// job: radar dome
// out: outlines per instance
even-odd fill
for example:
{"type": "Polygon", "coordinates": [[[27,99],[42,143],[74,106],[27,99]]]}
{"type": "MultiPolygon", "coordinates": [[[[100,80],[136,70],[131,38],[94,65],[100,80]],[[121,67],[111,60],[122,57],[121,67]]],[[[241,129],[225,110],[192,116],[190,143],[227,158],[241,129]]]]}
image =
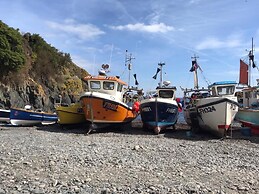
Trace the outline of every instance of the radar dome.
{"type": "Polygon", "coordinates": [[[168,86],[172,83],[169,81],[165,81],[162,83],[166,86],[168,86]]]}

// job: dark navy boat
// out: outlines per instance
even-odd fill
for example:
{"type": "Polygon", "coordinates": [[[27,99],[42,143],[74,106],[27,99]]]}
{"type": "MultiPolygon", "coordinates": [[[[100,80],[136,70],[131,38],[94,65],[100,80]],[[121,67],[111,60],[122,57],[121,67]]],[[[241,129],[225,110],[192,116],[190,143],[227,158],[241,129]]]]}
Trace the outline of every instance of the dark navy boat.
{"type": "Polygon", "coordinates": [[[7,124],[10,120],[10,110],[2,109],[0,109],[0,122],[7,122],[7,124]]]}
{"type": "MultiPolygon", "coordinates": [[[[163,86],[162,83],[162,67],[165,63],[159,63],[160,68],[158,68],[157,72],[161,72],[160,76],[160,80],[159,87],[156,88],[156,94],[149,98],[145,99],[140,102],[140,111],[141,117],[143,124],[143,128],[151,129],[157,134],[159,134],[162,129],[167,129],[165,128],[171,127],[175,128],[175,125],[177,122],[179,112],[178,111],[178,107],[181,106],[177,103],[175,95],[176,87],[174,86],[170,86],[170,82],[168,81],[163,82],[163,86]]],[[[153,78],[156,78],[156,74],[153,78]]]]}

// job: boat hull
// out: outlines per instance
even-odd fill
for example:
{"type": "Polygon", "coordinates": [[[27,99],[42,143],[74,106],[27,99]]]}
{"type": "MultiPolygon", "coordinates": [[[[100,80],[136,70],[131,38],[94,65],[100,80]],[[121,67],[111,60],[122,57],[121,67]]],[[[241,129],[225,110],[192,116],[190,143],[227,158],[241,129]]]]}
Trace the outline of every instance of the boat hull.
{"type": "Polygon", "coordinates": [[[46,113],[42,112],[42,120],[41,124],[44,125],[48,125],[57,123],[58,119],[58,118],[57,114],[50,113],[46,113]]]}
{"type": "Polygon", "coordinates": [[[10,121],[10,110],[0,109],[0,122],[5,122],[9,123],[10,121]]]}
{"type": "Polygon", "coordinates": [[[200,99],[197,103],[197,111],[199,126],[204,130],[208,130],[217,135],[221,137],[224,137],[229,129],[230,129],[231,124],[233,121],[238,110],[238,104],[236,98],[213,97],[212,97],[208,98],[200,99]]]}
{"type": "Polygon", "coordinates": [[[85,123],[86,121],[83,109],[82,108],[80,103],[76,103],[69,106],[60,106],[56,107],[56,109],[58,116],[58,123],[62,125],[77,124],[85,123]]]}
{"type": "Polygon", "coordinates": [[[199,124],[198,115],[197,108],[195,107],[187,107],[189,108],[184,108],[184,118],[187,124],[192,127],[193,131],[195,129],[198,129],[200,127],[199,124]]]}
{"type": "Polygon", "coordinates": [[[16,125],[27,126],[43,124],[51,124],[56,123],[58,119],[56,114],[47,113],[41,112],[37,112],[30,110],[21,109],[11,108],[10,113],[10,121],[12,125],[16,125]]]}
{"type": "Polygon", "coordinates": [[[255,109],[253,109],[239,108],[238,113],[236,115],[235,119],[243,124],[243,126],[252,128],[253,133],[258,134],[259,134],[259,110],[255,109]]]}
{"type": "Polygon", "coordinates": [[[98,128],[106,127],[108,126],[128,123],[132,121],[132,120],[136,118],[137,114],[128,106],[126,104],[119,101],[113,100],[113,96],[108,95],[99,93],[89,92],[90,93],[85,93],[80,99],[85,116],[85,119],[96,126],[98,128]]]}
{"type": "Polygon", "coordinates": [[[151,129],[157,134],[162,130],[164,129],[175,125],[177,121],[178,115],[178,106],[176,101],[172,100],[166,100],[158,98],[154,98],[152,99],[148,99],[141,101],[140,108],[141,119],[143,123],[143,126],[151,129]]]}

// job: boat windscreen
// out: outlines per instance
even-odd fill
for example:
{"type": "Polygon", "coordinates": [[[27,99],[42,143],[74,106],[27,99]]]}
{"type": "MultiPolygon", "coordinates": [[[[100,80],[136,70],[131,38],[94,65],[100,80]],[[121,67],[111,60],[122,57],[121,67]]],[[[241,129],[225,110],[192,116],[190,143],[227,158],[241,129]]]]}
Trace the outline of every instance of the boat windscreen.
{"type": "Polygon", "coordinates": [[[159,93],[159,97],[164,98],[173,98],[174,94],[174,91],[170,90],[160,90],[159,93]]]}
{"type": "Polygon", "coordinates": [[[217,87],[218,95],[233,95],[235,91],[235,86],[219,86],[217,87]]]}
{"type": "Polygon", "coordinates": [[[114,84],[115,86],[114,82],[106,81],[104,81],[103,84],[103,89],[106,90],[113,90],[114,88],[114,84]]]}
{"type": "Polygon", "coordinates": [[[123,86],[122,84],[118,83],[117,90],[118,92],[122,92],[123,86]]]}
{"type": "Polygon", "coordinates": [[[90,88],[93,89],[100,89],[101,87],[100,81],[90,81],[90,88]]]}

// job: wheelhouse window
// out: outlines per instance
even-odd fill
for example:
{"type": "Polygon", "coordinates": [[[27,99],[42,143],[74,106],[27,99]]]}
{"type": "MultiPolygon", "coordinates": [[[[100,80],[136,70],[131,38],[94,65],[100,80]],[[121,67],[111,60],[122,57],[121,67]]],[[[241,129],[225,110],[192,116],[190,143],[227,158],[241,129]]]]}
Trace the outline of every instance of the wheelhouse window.
{"type": "Polygon", "coordinates": [[[164,98],[172,98],[174,94],[175,93],[171,90],[160,90],[159,93],[159,97],[164,98]]]}
{"type": "Polygon", "coordinates": [[[212,92],[212,96],[216,96],[216,91],[215,87],[212,87],[211,90],[212,92]]]}
{"type": "Polygon", "coordinates": [[[235,91],[235,86],[219,86],[217,87],[218,95],[233,95],[235,91]]]}
{"type": "Polygon", "coordinates": [[[101,88],[101,84],[100,81],[90,81],[90,88],[93,89],[100,89],[101,88]]]}
{"type": "Polygon", "coordinates": [[[245,92],[245,98],[250,98],[251,96],[249,91],[247,92],[245,92]]]}
{"type": "Polygon", "coordinates": [[[106,90],[113,90],[114,88],[114,82],[112,82],[104,81],[103,84],[103,89],[106,90]]]}
{"type": "Polygon", "coordinates": [[[117,91],[120,92],[122,91],[123,85],[119,83],[118,84],[117,91]]]}

